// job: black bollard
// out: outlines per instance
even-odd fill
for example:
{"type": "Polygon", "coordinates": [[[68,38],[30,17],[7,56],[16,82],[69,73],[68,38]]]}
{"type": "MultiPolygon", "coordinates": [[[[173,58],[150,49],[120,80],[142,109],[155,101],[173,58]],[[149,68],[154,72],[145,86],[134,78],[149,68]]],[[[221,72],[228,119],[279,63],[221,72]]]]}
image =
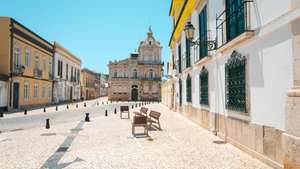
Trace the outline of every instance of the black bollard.
{"type": "Polygon", "coordinates": [[[66,108],[69,109],[69,108],[68,104],[66,108]]]}
{"type": "Polygon", "coordinates": [[[115,107],[114,112],[114,114],[117,114],[117,111],[115,107]]]}
{"type": "Polygon", "coordinates": [[[132,105],[132,110],[134,107],[134,105],[132,105]]]}
{"type": "Polygon", "coordinates": [[[135,107],[138,107],[137,103],[135,107]]]}
{"type": "Polygon", "coordinates": [[[104,104],[102,100],[102,106],[104,104]]]}
{"type": "Polygon", "coordinates": [[[50,129],[50,120],[48,119],[46,119],[46,128],[45,126],[46,129],[50,129]]]}
{"type": "Polygon", "coordinates": [[[99,103],[97,100],[97,105],[98,107],[99,103]]]}
{"type": "Polygon", "coordinates": [[[105,112],[105,116],[108,116],[108,113],[106,109],[105,112]]]}
{"type": "Polygon", "coordinates": [[[76,104],[76,108],[78,108],[78,104],[76,104]]]}
{"type": "Polygon", "coordinates": [[[3,115],[3,112],[0,112],[0,116],[2,119],[3,115]]]}
{"type": "Polygon", "coordinates": [[[56,111],[58,111],[58,106],[56,104],[56,111]]]}
{"type": "Polygon", "coordinates": [[[43,111],[46,112],[46,108],[45,106],[43,111]]]}
{"type": "Polygon", "coordinates": [[[89,113],[86,113],[85,121],[88,122],[90,122],[89,113]]]}
{"type": "Polygon", "coordinates": [[[86,107],[86,103],[84,103],[84,107],[86,107]]]}
{"type": "Polygon", "coordinates": [[[24,115],[27,115],[27,109],[24,109],[24,115]]]}

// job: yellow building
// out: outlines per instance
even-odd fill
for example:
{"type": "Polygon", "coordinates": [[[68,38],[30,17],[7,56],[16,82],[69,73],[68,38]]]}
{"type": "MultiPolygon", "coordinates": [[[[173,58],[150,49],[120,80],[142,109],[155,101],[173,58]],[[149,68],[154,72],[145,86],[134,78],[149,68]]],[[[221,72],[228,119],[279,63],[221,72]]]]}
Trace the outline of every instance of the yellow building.
{"type": "Polygon", "coordinates": [[[0,74],[8,77],[7,83],[8,85],[7,92],[8,90],[7,98],[8,102],[7,105],[8,109],[17,109],[51,104],[52,96],[52,76],[53,48],[52,44],[30,30],[12,18],[6,17],[0,17],[0,60],[1,58],[0,67],[0,74]]]}

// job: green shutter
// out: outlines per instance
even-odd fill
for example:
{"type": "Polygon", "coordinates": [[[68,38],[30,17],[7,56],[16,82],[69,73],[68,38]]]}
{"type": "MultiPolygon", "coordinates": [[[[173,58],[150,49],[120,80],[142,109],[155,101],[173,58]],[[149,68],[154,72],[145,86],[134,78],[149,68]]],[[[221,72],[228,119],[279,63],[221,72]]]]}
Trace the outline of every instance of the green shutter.
{"type": "Polygon", "coordinates": [[[227,41],[229,41],[233,39],[245,31],[245,4],[244,0],[226,0],[226,29],[227,29],[226,33],[227,37],[227,41]]]}
{"type": "Polygon", "coordinates": [[[201,71],[199,76],[200,94],[200,104],[203,105],[209,105],[209,99],[208,86],[209,88],[208,83],[208,75],[209,75],[207,70],[204,66],[201,71]]]}
{"type": "Polygon", "coordinates": [[[206,5],[202,10],[199,15],[199,39],[200,43],[199,50],[199,60],[200,60],[206,56],[208,55],[208,51],[207,46],[208,48],[207,40],[208,42],[207,35],[207,10],[206,5]]]}
{"type": "Polygon", "coordinates": [[[189,74],[186,80],[186,101],[188,102],[192,102],[192,85],[191,87],[192,83],[191,85],[191,78],[189,74]]]}

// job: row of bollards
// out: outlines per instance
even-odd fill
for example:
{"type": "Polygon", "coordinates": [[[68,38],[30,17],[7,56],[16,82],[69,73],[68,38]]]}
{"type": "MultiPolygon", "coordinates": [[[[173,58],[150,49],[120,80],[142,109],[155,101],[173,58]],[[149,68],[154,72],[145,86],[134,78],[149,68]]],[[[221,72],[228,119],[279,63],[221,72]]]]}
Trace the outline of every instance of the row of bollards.
{"type": "Polygon", "coordinates": [[[4,117],[3,116],[3,112],[0,112],[0,118],[4,117]]]}

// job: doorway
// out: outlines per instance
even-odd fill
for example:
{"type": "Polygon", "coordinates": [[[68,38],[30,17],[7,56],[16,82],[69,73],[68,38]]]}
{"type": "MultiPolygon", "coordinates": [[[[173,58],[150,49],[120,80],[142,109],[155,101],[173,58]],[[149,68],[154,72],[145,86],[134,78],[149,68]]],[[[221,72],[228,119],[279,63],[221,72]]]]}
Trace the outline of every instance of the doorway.
{"type": "Polygon", "coordinates": [[[137,101],[138,99],[138,89],[136,85],[134,85],[133,87],[132,85],[131,98],[132,101],[137,101]]]}
{"type": "Polygon", "coordinates": [[[19,83],[13,83],[13,109],[17,109],[19,106],[19,83]]]}

